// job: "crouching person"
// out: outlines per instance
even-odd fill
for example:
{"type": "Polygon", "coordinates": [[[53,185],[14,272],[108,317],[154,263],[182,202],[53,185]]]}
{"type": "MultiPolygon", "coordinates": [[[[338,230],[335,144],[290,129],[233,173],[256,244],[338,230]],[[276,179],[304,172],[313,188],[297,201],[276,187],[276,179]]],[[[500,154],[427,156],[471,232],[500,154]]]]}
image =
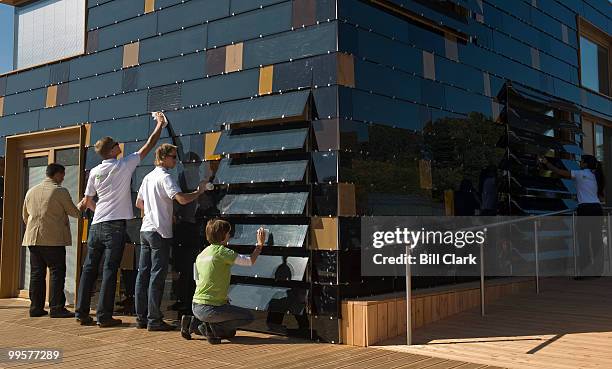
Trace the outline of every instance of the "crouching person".
{"type": "Polygon", "coordinates": [[[181,333],[184,338],[190,339],[192,332],[203,334],[211,344],[219,344],[223,338],[230,338],[235,336],[237,328],[247,325],[252,322],[254,318],[251,312],[247,309],[231,305],[228,300],[228,292],[230,284],[231,270],[232,265],[252,266],[261,252],[265,239],[265,230],[261,227],[257,232],[257,245],[251,255],[241,255],[226,247],[230,238],[231,225],[227,221],[216,219],[208,221],[206,228],[206,236],[211,245],[198,255],[195,265],[197,275],[196,286],[192,307],[195,317],[183,316],[181,323],[181,333]]]}

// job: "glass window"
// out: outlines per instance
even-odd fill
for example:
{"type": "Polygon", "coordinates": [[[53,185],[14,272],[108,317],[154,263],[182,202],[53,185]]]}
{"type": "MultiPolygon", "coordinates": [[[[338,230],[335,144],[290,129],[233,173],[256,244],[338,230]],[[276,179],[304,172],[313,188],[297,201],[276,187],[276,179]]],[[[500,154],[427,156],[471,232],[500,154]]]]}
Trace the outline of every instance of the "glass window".
{"type": "MultiPolygon", "coordinates": [[[[266,246],[288,247],[302,247],[305,241],[308,225],[288,225],[285,224],[281,225],[263,225],[267,232],[266,246]]],[[[234,236],[229,240],[229,244],[234,245],[254,245],[256,242],[256,234],[257,230],[260,226],[260,224],[236,224],[234,227],[234,236]]]]}
{"type": "Polygon", "coordinates": [[[215,154],[260,152],[267,151],[277,151],[291,149],[301,149],[304,145],[308,131],[307,129],[287,129],[289,130],[259,132],[243,134],[230,134],[229,131],[224,131],[215,150],[215,154]]]}
{"type": "MultiPolygon", "coordinates": [[[[13,45],[14,41],[14,8],[8,5],[0,4],[0,45],[13,45]]],[[[14,69],[13,58],[13,47],[7,47],[5,46],[0,53],[0,74],[8,72],[14,69]]]]}
{"type": "Polygon", "coordinates": [[[302,181],[308,164],[308,160],[292,161],[264,162],[265,163],[234,163],[235,159],[224,159],[221,163],[215,179],[215,183],[226,183],[230,184],[243,183],[283,182],[289,182],[302,181]]]}
{"type": "Polygon", "coordinates": [[[221,214],[289,214],[300,215],[304,212],[304,208],[308,197],[308,192],[302,192],[300,193],[278,193],[256,194],[229,194],[223,197],[218,206],[221,214]]]}
{"type": "Polygon", "coordinates": [[[581,78],[582,86],[586,87],[604,94],[609,95],[609,72],[608,68],[609,60],[609,50],[585,37],[580,36],[581,78]]]}
{"type": "Polygon", "coordinates": [[[6,27],[14,23],[14,32],[7,34],[6,40],[2,40],[4,47],[1,54],[5,54],[5,49],[13,48],[10,53],[14,57],[9,65],[18,69],[22,69],[83,53],[85,48],[85,0],[42,0],[15,7],[11,9],[3,5],[2,11],[3,15],[1,24],[6,27]],[[11,10],[13,19],[5,24],[4,19],[11,18],[11,10]]]}
{"type": "Polygon", "coordinates": [[[290,280],[303,281],[305,272],[308,261],[308,257],[292,257],[272,255],[261,255],[253,266],[244,266],[234,265],[231,270],[233,276],[234,275],[261,278],[268,278],[276,280],[290,280]]]}
{"type": "Polygon", "coordinates": [[[603,161],[604,159],[604,128],[602,125],[596,124],[595,127],[595,155],[598,161],[603,161]]]}

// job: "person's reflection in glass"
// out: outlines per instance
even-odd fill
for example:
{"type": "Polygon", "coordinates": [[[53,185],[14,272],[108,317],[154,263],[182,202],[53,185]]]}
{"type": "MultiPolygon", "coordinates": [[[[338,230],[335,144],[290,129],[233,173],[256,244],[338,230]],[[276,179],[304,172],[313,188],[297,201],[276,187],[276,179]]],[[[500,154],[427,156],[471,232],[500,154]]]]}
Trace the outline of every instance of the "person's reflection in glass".
{"type": "MultiPolygon", "coordinates": [[[[295,318],[298,324],[298,331],[301,331],[309,327],[309,322],[304,309],[305,303],[304,299],[299,289],[293,288],[287,290],[285,296],[273,298],[269,301],[266,323],[269,329],[273,331],[284,331],[286,327],[282,324],[284,319],[285,313],[291,313],[295,318]]],[[[275,281],[288,281],[292,280],[293,272],[287,261],[288,256],[282,256],[282,262],[277,268],[274,275],[275,281]]]]}
{"type": "MultiPolygon", "coordinates": [[[[195,282],[193,279],[193,270],[192,266],[197,256],[201,250],[202,240],[198,237],[200,225],[196,217],[201,199],[207,197],[209,190],[201,195],[199,199],[186,205],[181,205],[176,202],[174,207],[175,225],[175,233],[173,259],[175,270],[180,274],[175,284],[175,289],[177,300],[170,308],[179,312],[179,316],[186,314],[191,315],[191,302],[195,289],[195,282]]],[[[179,174],[179,183],[183,191],[190,191],[200,182],[199,171],[202,164],[201,158],[195,152],[188,152],[185,157],[188,165],[183,165],[183,169],[179,174]]]]}

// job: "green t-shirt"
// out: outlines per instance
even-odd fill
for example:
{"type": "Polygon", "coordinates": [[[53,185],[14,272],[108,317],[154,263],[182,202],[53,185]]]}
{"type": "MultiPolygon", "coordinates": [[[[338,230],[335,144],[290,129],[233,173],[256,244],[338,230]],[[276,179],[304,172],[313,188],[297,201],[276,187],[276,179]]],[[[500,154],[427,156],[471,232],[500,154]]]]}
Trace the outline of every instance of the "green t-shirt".
{"type": "Polygon", "coordinates": [[[205,248],[197,257],[195,264],[198,277],[196,283],[196,290],[193,298],[193,302],[200,304],[219,306],[227,303],[228,292],[230,283],[231,273],[231,268],[238,254],[232,250],[221,245],[215,245],[213,244],[205,248]]]}

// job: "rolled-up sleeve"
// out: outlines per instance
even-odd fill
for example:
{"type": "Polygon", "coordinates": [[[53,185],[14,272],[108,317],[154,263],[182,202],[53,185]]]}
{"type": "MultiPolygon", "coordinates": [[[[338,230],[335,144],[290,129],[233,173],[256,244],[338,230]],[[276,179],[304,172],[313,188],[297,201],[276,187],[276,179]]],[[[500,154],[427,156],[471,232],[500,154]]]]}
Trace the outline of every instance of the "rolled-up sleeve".
{"type": "Polygon", "coordinates": [[[167,195],[170,199],[174,199],[177,194],[182,191],[181,190],[179,186],[178,186],[176,182],[170,175],[167,175],[163,177],[163,186],[165,191],[167,195]]]}

